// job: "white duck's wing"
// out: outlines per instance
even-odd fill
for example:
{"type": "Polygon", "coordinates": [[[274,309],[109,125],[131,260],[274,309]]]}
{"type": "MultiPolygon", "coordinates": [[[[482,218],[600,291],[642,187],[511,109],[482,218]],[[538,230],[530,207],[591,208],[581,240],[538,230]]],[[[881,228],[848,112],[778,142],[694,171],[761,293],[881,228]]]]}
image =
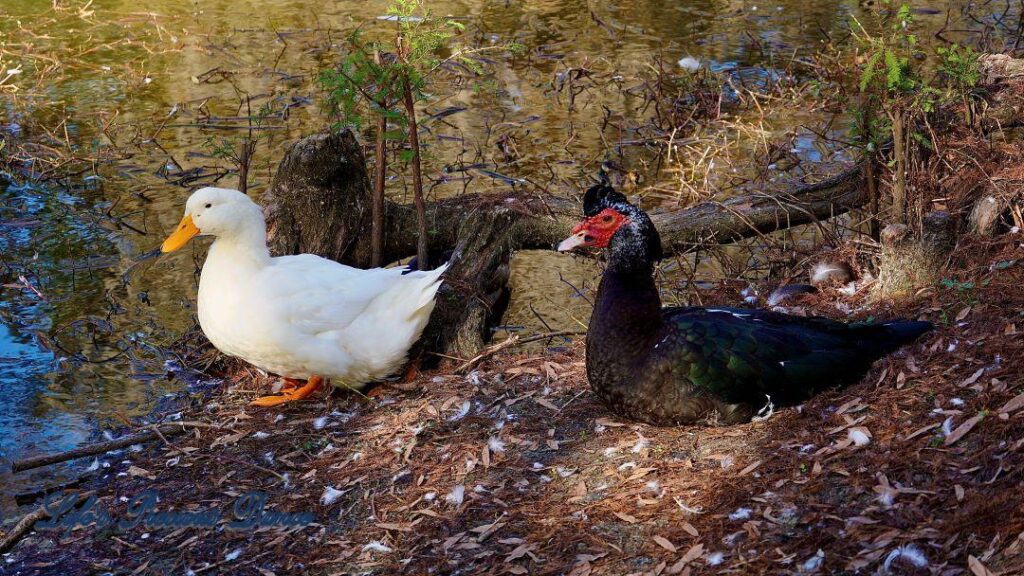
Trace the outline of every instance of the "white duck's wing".
{"type": "Polygon", "coordinates": [[[279,319],[288,323],[291,328],[310,335],[319,335],[343,330],[367,311],[377,298],[402,295],[401,299],[395,299],[393,304],[400,307],[410,306],[410,313],[423,305],[407,297],[421,285],[425,287],[434,284],[444,268],[427,272],[414,272],[403,275],[404,268],[380,268],[365,270],[346,266],[318,256],[304,254],[274,258],[272,265],[263,270],[261,281],[269,308],[279,319]]]}

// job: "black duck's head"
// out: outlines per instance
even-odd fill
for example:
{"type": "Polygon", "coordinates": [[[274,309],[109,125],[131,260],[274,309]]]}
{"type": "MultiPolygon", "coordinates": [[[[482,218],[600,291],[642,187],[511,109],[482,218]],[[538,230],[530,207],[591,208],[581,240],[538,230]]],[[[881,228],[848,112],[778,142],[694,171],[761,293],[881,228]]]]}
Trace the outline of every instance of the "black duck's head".
{"type": "Polygon", "coordinates": [[[630,203],[623,194],[615,190],[602,172],[602,181],[588,189],[584,196],[584,213],[586,218],[574,227],[571,235],[559,244],[558,251],[569,251],[579,247],[609,248],[609,268],[624,270],[647,267],[662,258],[661,239],[648,215],[640,208],[630,203]]]}

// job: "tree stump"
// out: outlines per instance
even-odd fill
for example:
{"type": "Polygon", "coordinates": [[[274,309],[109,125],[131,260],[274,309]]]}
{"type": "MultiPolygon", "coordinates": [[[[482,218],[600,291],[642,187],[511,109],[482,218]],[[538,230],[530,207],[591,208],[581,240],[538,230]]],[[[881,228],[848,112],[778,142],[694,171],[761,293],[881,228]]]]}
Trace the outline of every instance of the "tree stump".
{"type": "Polygon", "coordinates": [[[373,253],[367,232],[370,228],[372,205],[371,187],[362,150],[354,135],[348,130],[336,133],[312,135],[295,143],[282,160],[264,200],[268,227],[268,243],[273,255],[310,253],[361,267],[368,266],[373,253]]]}
{"type": "Polygon", "coordinates": [[[905,224],[889,224],[881,232],[882,251],[876,297],[894,299],[908,297],[921,288],[933,286],[939,278],[955,245],[956,237],[956,221],[947,211],[935,211],[924,216],[920,238],[915,236],[905,224]]]}
{"type": "Polygon", "coordinates": [[[451,255],[451,267],[439,292],[437,304],[420,344],[426,351],[442,351],[447,356],[465,359],[473,358],[488,342],[490,320],[496,317],[498,321],[508,302],[507,283],[510,271],[510,261],[514,247],[509,232],[520,217],[519,213],[499,206],[495,209],[473,213],[463,221],[459,228],[457,244],[451,255]]]}
{"type": "Polygon", "coordinates": [[[1009,202],[1004,198],[988,195],[976,201],[969,216],[969,223],[972,233],[989,238],[994,237],[998,231],[1001,217],[1009,208],[1009,202]]]}

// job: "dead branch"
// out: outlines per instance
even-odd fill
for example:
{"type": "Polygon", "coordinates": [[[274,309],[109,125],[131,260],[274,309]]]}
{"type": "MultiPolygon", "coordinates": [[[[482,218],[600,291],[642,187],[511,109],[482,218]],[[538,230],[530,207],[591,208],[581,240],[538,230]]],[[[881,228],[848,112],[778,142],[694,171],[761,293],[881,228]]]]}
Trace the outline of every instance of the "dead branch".
{"type": "Polygon", "coordinates": [[[121,437],[111,440],[82,446],[69,451],[54,454],[35,456],[12,462],[12,472],[16,473],[41,467],[120,449],[133,445],[160,439],[161,435],[168,436],[180,434],[193,427],[202,427],[221,428],[211,424],[187,422],[175,422],[177,423],[162,424],[146,431],[121,437]]]}
{"type": "Polygon", "coordinates": [[[29,532],[36,522],[49,516],[44,507],[40,507],[22,517],[18,522],[0,541],[0,553],[5,553],[16,544],[23,536],[29,532]]]}

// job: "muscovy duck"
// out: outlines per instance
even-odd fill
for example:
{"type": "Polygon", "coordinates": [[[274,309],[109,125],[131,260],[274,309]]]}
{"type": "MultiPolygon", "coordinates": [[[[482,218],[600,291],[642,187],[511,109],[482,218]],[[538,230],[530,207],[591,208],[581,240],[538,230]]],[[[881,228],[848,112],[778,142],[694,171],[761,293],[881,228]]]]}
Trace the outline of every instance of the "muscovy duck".
{"type": "Polygon", "coordinates": [[[588,189],[584,198],[585,218],[558,247],[559,252],[584,247],[608,248],[607,267],[600,284],[586,339],[586,368],[591,387],[616,414],[655,425],[706,424],[734,424],[748,421],[761,410],[797,404],[822,390],[858,382],[874,361],[913,341],[933,327],[928,321],[894,321],[875,324],[847,324],[820,317],[797,317],[760,309],[683,307],[663,308],[653,276],[655,263],[663,256],[660,237],[648,215],[605,182],[588,189]]]}

